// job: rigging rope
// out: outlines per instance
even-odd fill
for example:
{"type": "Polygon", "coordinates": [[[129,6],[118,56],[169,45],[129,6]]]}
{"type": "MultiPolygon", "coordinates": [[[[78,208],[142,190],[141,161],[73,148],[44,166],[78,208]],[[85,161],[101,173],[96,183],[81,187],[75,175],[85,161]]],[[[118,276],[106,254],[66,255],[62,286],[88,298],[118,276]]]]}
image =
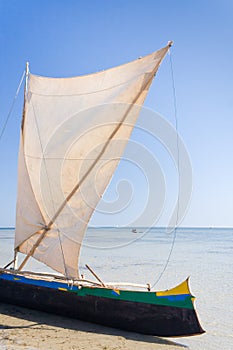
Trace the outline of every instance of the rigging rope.
{"type": "Polygon", "coordinates": [[[2,128],[0,135],[0,141],[4,133],[8,123],[10,117],[12,112],[17,98],[22,84],[25,76],[25,69],[23,73],[19,84],[15,95],[13,100],[9,111],[2,128]]]}
{"type": "MultiPolygon", "coordinates": [[[[180,178],[180,153],[179,146],[178,127],[177,106],[176,97],[176,93],[174,76],[172,58],[171,54],[170,49],[168,51],[170,64],[172,83],[173,96],[174,112],[175,122],[176,136],[176,140],[177,158],[177,162],[178,178],[180,178]]],[[[153,287],[159,282],[167,268],[168,265],[173,251],[176,239],[177,233],[177,228],[179,217],[179,213],[180,199],[179,182],[178,185],[177,206],[176,214],[176,218],[175,227],[173,231],[173,238],[168,256],[164,266],[159,276],[152,286],[151,288],[155,288],[153,287]]]]}

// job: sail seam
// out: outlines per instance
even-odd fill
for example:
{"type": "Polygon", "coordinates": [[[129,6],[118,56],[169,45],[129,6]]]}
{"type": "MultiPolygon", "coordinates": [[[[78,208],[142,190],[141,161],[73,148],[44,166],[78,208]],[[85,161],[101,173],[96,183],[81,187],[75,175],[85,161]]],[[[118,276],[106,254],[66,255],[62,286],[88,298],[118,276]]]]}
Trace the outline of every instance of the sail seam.
{"type": "Polygon", "coordinates": [[[124,82],[101,90],[97,90],[89,92],[80,93],[68,94],[47,94],[37,93],[32,90],[34,89],[31,89],[31,93],[38,96],[59,97],[66,97],[79,96],[88,95],[105,92],[106,91],[111,90],[124,85],[128,85],[127,84],[132,82],[140,77],[145,75],[146,74],[151,74],[151,71],[147,72],[145,72],[140,74],[136,76],[132,79],[130,79],[124,82]]]}
{"type": "MultiPolygon", "coordinates": [[[[54,213],[55,216],[55,212],[56,214],[53,198],[51,188],[50,180],[48,175],[48,171],[46,163],[46,159],[44,156],[44,154],[42,142],[39,128],[38,124],[35,110],[34,106],[33,99],[31,99],[32,109],[33,107],[33,113],[35,121],[38,137],[40,144],[42,155],[42,160],[44,164],[47,180],[48,181],[50,197],[54,213]]],[[[57,232],[60,245],[63,260],[64,268],[67,276],[67,272],[66,267],[64,254],[61,242],[60,232],[58,227],[54,228],[57,232]]],[[[49,231],[51,229],[46,227],[43,229],[46,230],[45,232],[49,231]]]]}

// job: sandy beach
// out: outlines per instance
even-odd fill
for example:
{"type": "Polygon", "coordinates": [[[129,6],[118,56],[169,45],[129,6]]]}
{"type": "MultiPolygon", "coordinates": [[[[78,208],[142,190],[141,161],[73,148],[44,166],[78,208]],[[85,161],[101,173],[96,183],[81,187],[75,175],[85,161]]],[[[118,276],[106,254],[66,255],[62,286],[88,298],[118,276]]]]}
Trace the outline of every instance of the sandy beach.
{"type": "Polygon", "coordinates": [[[29,350],[44,349],[58,349],[68,350],[75,349],[79,350],[94,349],[108,350],[125,349],[133,350],[137,349],[172,350],[186,347],[178,343],[165,339],[117,330],[76,320],[27,309],[16,306],[4,304],[0,304],[0,350],[14,350],[25,349],[29,350]]]}

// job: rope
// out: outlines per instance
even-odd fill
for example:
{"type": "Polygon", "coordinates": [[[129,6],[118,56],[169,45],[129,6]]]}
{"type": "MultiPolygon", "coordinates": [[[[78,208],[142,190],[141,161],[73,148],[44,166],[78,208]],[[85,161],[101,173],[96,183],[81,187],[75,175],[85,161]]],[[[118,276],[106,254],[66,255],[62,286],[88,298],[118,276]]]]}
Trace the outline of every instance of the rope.
{"type": "Polygon", "coordinates": [[[2,128],[0,135],[0,141],[4,133],[8,123],[10,117],[14,107],[16,99],[17,99],[22,83],[25,75],[25,69],[24,71],[21,78],[20,82],[15,95],[13,100],[9,111],[2,128]]]}
{"type": "MultiPolygon", "coordinates": [[[[169,48],[169,52],[168,50],[170,64],[172,83],[173,96],[174,112],[175,121],[176,137],[177,158],[177,164],[178,174],[180,178],[180,152],[179,147],[178,126],[177,108],[176,93],[174,76],[172,58],[171,53],[169,48]]],[[[180,198],[180,192],[178,188],[177,204],[176,221],[175,225],[173,238],[168,256],[162,271],[157,279],[154,283],[151,288],[155,288],[153,287],[159,282],[167,268],[168,265],[173,251],[176,239],[177,233],[177,228],[179,216],[180,198]]]]}

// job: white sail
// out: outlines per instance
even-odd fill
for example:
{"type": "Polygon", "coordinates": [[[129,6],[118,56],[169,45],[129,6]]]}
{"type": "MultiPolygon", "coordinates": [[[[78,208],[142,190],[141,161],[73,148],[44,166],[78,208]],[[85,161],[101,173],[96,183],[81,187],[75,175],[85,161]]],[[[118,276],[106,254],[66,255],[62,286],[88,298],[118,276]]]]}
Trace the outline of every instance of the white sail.
{"type": "Polygon", "coordinates": [[[123,152],[154,76],[170,45],[145,57],[124,65],[94,74],[71,78],[47,78],[30,74],[26,99],[21,141],[19,153],[19,172],[16,229],[15,249],[21,252],[31,256],[63,274],[70,277],[77,277],[79,252],[86,227],[91,216],[111,178],[123,152]]]}

